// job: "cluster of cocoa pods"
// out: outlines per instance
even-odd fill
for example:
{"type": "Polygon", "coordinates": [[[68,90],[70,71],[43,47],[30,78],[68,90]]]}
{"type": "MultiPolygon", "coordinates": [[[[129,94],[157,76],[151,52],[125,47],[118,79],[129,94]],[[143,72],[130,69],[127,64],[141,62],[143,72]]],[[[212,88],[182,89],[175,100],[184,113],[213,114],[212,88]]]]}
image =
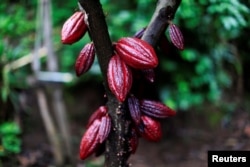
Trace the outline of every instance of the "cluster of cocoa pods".
{"type": "MultiPolygon", "coordinates": [[[[129,95],[126,102],[127,102],[128,108],[132,122],[132,126],[131,133],[129,141],[129,151],[134,154],[138,146],[139,141],[139,137],[142,137],[151,142],[156,142],[160,140],[162,136],[162,129],[160,124],[159,119],[162,119],[174,116],[177,113],[164,104],[160,102],[151,100],[144,99],[140,100],[133,95],[129,95]]],[[[108,136],[111,130],[111,119],[108,113],[108,106],[100,106],[91,116],[87,124],[87,129],[83,136],[81,140],[80,149],[80,158],[83,160],[90,156],[90,155],[94,153],[98,155],[103,147],[108,136]]]]}
{"type": "Polygon", "coordinates": [[[111,127],[111,120],[108,114],[108,110],[106,106],[100,106],[91,116],[89,120],[87,125],[87,129],[83,136],[81,140],[80,147],[80,157],[81,159],[85,159],[89,156],[95,152],[98,153],[98,149],[102,148],[103,145],[105,141],[109,134],[111,127]]]}
{"type": "MultiPolygon", "coordinates": [[[[113,55],[109,61],[107,72],[107,79],[109,88],[119,102],[125,103],[128,107],[132,123],[131,137],[129,141],[129,146],[131,153],[135,153],[138,143],[138,138],[142,137],[150,141],[159,141],[162,136],[161,124],[158,120],[173,116],[177,113],[162,103],[157,101],[145,99],[139,99],[132,94],[131,89],[133,82],[134,75],[133,71],[138,70],[150,82],[154,82],[154,68],[156,68],[158,64],[158,58],[153,47],[145,41],[141,39],[146,28],[145,27],[132,37],[124,37],[113,43],[113,55]]],[[[105,144],[105,142],[111,130],[111,120],[107,106],[100,106],[91,116],[87,125],[87,129],[82,138],[80,146],[80,158],[85,159],[89,156],[94,153],[98,154],[105,144]]],[[[61,31],[61,40],[63,44],[72,44],[81,39],[88,30],[88,27],[86,22],[86,13],[79,11],[73,14],[64,24],[61,31]]],[[[95,52],[94,43],[90,42],[83,47],[78,56],[75,63],[75,71],[77,76],[80,76],[88,71],[94,62],[95,52]]],[[[183,37],[180,30],[176,25],[169,21],[169,34],[171,42],[181,51],[184,47],[183,37]]],[[[164,43],[168,42],[166,36],[163,36],[160,40],[164,43]]]]}

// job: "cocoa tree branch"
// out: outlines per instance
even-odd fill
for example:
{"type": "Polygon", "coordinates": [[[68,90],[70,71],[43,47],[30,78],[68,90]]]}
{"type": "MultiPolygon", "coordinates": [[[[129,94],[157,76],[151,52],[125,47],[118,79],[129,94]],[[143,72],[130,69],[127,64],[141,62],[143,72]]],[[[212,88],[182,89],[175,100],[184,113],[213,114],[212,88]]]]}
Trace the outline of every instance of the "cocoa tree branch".
{"type": "MultiPolygon", "coordinates": [[[[82,6],[86,13],[88,17],[89,32],[94,44],[104,81],[104,85],[106,93],[108,100],[107,104],[111,118],[112,122],[112,129],[106,142],[106,160],[105,165],[108,167],[128,167],[127,161],[130,155],[129,148],[130,122],[126,112],[124,103],[119,103],[115,97],[109,89],[107,81],[107,69],[109,61],[113,54],[112,42],[109,35],[107,26],[101,4],[100,4],[99,0],[79,0],[80,5],[82,6]]],[[[169,20],[171,20],[174,16],[177,8],[182,0],[159,0],[156,9],[150,22],[142,38],[142,39],[146,41],[153,46],[155,46],[160,36],[165,30],[167,26],[169,20]]]]}
{"type": "Polygon", "coordinates": [[[124,103],[119,103],[115,97],[111,92],[108,86],[106,74],[107,74],[107,69],[109,61],[113,54],[112,42],[111,41],[105,19],[105,16],[100,3],[99,0],[79,0],[80,5],[82,6],[86,13],[88,18],[89,32],[94,44],[104,81],[104,85],[108,101],[107,104],[109,112],[112,122],[112,128],[108,138],[106,142],[106,166],[111,167],[123,167],[127,166],[127,160],[129,156],[128,143],[128,138],[129,128],[129,124],[126,118],[126,112],[124,103]]]}
{"type": "Polygon", "coordinates": [[[99,1],[100,0],[79,0],[80,5],[82,6],[85,11],[87,15],[87,19],[89,28],[89,32],[92,39],[93,40],[99,63],[104,79],[105,88],[109,88],[107,86],[107,81],[106,76],[108,63],[113,53],[112,44],[108,31],[108,28],[105,20],[105,16],[103,12],[102,7],[99,1]]]}
{"type": "Polygon", "coordinates": [[[155,46],[161,35],[166,29],[168,25],[168,21],[173,19],[176,11],[181,2],[181,0],[158,0],[158,2],[156,8],[149,24],[142,38],[143,40],[147,41],[150,45],[155,46]]]}

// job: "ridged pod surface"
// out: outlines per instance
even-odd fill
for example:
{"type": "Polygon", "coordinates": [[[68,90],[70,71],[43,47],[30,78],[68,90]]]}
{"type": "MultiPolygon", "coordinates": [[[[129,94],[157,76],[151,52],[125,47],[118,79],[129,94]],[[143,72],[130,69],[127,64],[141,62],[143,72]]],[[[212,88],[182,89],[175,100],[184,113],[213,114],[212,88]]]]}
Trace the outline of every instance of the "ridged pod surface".
{"type": "Polygon", "coordinates": [[[99,143],[103,143],[106,139],[108,136],[110,132],[111,126],[111,120],[109,116],[107,114],[105,117],[104,115],[101,119],[101,122],[98,134],[99,138],[99,143]]]}
{"type": "Polygon", "coordinates": [[[160,140],[162,137],[162,131],[161,127],[160,122],[159,123],[156,119],[155,121],[154,119],[144,115],[142,116],[141,117],[143,125],[143,130],[140,130],[140,134],[146,139],[150,141],[156,142],[160,140]]]}
{"type": "Polygon", "coordinates": [[[81,38],[86,32],[88,28],[84,21],[84,16],[85,14],[83,12],[77,11],[71,17],[67,19],[63,25],[61,32],[61,42],[64,44],[71,44],[76,42],[81,39],[81,38]]]}
{"type": "Polygon", "coordinates": [[[132,119],[137,126],[140,123],[141,119],[140,103],[138,99],[134,96],[130,96],[128,99],[128,106],[130,113],[132,119]]]}
{"type": "Polygon", "coordinates": [[[83,160],[90,156],[91,154],[95,152],[95,150],[97,147],[99,143],[99,140],[98,133],[101,122],[100,120],[95,120],[88,128],[84,134],[81,140],[80,147],[80,158],[83,160]]]}
{"type": "Polygon", "coordinates": [[[80,53],[77,58],[75,63],[75,67],[76,75],[79,76],[83,74],[89,70],[92,65],[94,61],[95,55],[94,45],[93,43],[89,43],[84,46],[84,47],[80,52],[80,53]]]}
{"type": "Polygon", "coordinates": [[[184,39],[182,34],[179,28],[179,27],[172,23],[170,23],[169,28],[169,33],[171,41],[178,49],[183,50],[184,48],[184,39]]]}
{"type": "Polygon", "coordinates": [[[146,69],[155,68],[158,64],[158,59],[153,47],[146,42],[140,39],[133,37],[124,37],[117,41],[117,42],[115,45],[115,50],[120,57],[125,61],[125,63],[132,67],[136,69],[146,69]]]}
{"type": "Polygon", "coordinates": [[[88,128],[95,120],[99,119],[97,120],[101,120],[102,117],[106,115],[107,115],[108,111],[108,107],[106,106],[101,106],[96,110],[94,111],[96,112],[93,112],[88,121],[87,126],[88,128]]]}
{"type": "Polygon", "coordinates": [[[165,118],[170,117],[176,115],[176,112],[164,104],[160,102],[156,101],[148,100],[141,100],[140,103],[140,108],[142,113],[149,116],[156,118],[165,118]]]}
{"type": "Polygon", "coordinates": [[[126,98],[126,97],[130,90],[132,85],[132,73],[128,66],[125,63],[118,55],[114,55],[110,60],[108,66],[107,73],[108,85],[110,89],[112,92],[120,102],[123,102],[126,98]]]}

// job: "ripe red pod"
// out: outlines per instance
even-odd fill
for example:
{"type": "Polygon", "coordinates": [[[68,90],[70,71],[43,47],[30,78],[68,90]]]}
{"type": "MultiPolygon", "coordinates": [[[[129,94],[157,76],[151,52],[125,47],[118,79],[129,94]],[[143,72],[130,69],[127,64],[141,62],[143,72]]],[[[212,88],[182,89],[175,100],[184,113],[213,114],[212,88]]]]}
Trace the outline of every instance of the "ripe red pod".
{"type": "Polygon", "coordinates": [[[69,19],[67,19],[62,28],[61,33],[61,40],[63,44],[71,44],[80,40],[82,36],[86,33],[87,29],[88,29],[87,26],[84,21],[84,15],[86,15],[82,12],[78,11],[79,12],[75,12],[69,19]]]}
{"type": "Polygon", "coordinates": [[[75,67],[76,75],[79,76],[88,71],[92,65],[94,61],[95,55],[94,45],[93,43],[89,43],[84,46],[84,47],[81,51],[75,63],[75,67]]]}
{"type": "Polygon", "coordinates": [[[110,132],[111,126],[111,120],[109,116],[107,114],[105,117],[104,115],[101,119],[101,122],[98,134],[99,139],[99,143],[103,143],[106,139],[108,136],[110,132]]]}
{"type": "Polygon", "coordinates": [[[183,50],[184,48],[184,39],[182,34],[179,28],[177,27],[179,26],[177,26],[171,22],[170,21],[169,30],[170,38],[172,42],[178,49],[183,50]]]}
{"type": "Polygon", "coordinates": [[[140,39],[133,37],[125,37],[118,40],[118,41],[115,45],[115,49],[118,54],[125,62],[127,64],[132,67],[136,69],[146,69],[155,68],[158,64],[158,59],[155,52],[153,47],[146,42],[140,39]]]}
{"type": "Polygon", "coordinates": [[[118,55],[114,55],[110,60],[108,65],[107,74],[108,83],[109,87],[112,92],[120,102],[123,102],[126,98],[126,97],[130,90],[132,85],[132,73],[130,69],[118,55]]]}
{"type": "Polygon", "coordinates": [[[88,128],[84,134],[81,140],[80,147],[80,158],[83,160],[90,156],[91,154],[95,152],[95,150],[97,147],[99,143],[99,140],[98,133],[101,122],[100,120],[95,120],[88,128]]]}
{"type": "Polygon", "coordinates": [[[164,104],[160,102],[156,101],[148,100],[146,100],[145,99],[140,101],[140,106],[141,112],[149,116],[156,118],[165,118],[170,117],[176,115],[176,112],[164,104]]]}
{"type": "Polygon", "coordinates": [[[130,113],[132,119],[137,126],[139,124],[141,120],[141,116],[140,105],[139,101],[136,97],[132,95],[132,97],[131,95],[128,99],[128,106],[130,113]]]}
{"type": "Polygon", "coordinates": [[[100,106],[90,117],[87,124],[87,129],[95,120],[99,119],[97,120],[101,120],[102,117],[106,115],[107,115],[108,111],[108,110],[107,106],[100,106]]]}
{"type": "Polygon", "coordinates": [[[139,129],[139,131],[141,135],[141,136],[150,141],[156,142],[160,140],[162,137],[162,131],[161,127],[160,122],[159,123],[156,119],[155,121],[154,119],[144,115],[142,116],[141,116],[143,127],[143,129],[139,129]]]}

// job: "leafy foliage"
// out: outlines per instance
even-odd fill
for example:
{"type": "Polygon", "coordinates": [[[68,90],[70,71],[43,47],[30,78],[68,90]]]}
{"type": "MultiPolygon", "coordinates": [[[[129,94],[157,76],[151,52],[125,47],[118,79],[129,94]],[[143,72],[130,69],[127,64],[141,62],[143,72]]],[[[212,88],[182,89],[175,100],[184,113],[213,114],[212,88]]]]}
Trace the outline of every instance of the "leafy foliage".
{"type": "Polygon", "coordinates": [[[18,135],[20,135],[21,132],[19,126],[13,122],[6,122],[1,124],[0,125],[0,135],[1,139],[0,144],[0,157],[9,155],[14,153],[15,154],[20,152],[21,150],[21,141],[18,135]]]}
{"type": "Polygon", "coordinates": [[[164,101],[174,107],[182,109],[187,109],[194,105],[199,105],[208,100],[214,102],[220,100],[225,89],[230,89],[233,85],[233,78],[232,73],[236,71],[236,75],[242,75],[242,66],[238,60],[238,56],[234,49],[236,47],[232,41],[242,37],[242,30],[250,25],[247,21],[247,16],[249,19],[249,9],[243,4],[236,0],[232,1],[219,1],[215,0],[205,1],[201,0],[197,1],[192,0],[190,1],[182,1],[181,5],[174,20],[181,28],[183,30],[185,41],[185,50],[179,53],[178,58],[168,57],[169,56],[164,57],[162,68],[168,75],[168,80],[173,81],[172,85],[166,85],[161,88],[161,95],[164,101]]]}

